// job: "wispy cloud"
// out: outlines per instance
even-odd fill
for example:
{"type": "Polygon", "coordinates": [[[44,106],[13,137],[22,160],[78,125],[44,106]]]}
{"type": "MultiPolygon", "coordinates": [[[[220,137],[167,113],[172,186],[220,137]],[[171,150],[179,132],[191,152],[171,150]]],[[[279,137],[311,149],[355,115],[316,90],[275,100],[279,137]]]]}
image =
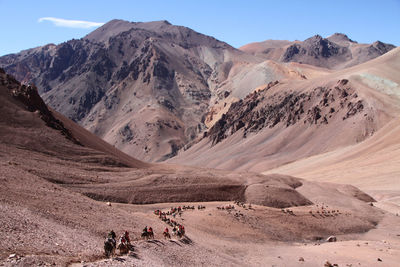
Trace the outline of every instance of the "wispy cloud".
{"type": "Polygon", "coordinates": [[[72,20],[68,20],[59,18],[49,17],[43,17],[38,19],[38,22],[48,21],[53,23],[56,26],[60,27],[77,28],[87,29],[89,28],[102,26],[105,23],[92,22],[88,21],[72,20]]]}

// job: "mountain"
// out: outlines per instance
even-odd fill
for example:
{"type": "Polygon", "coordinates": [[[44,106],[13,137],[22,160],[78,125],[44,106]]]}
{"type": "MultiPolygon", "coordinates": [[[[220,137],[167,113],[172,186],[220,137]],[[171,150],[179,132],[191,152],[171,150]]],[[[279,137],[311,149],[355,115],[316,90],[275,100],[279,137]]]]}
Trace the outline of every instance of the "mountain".
{"type": "Polygon", "coordinates": [[[241,50],[264,58],[282,62],[297,62],[332,69],[341,69],[357,65],[382,55],[395,48],[395,46],[377,41],[371,44],[360,44],[350,39],[347,35],[340,33],[336,33],[326,38],[316,35],[303,41],[283,41],[269,40],[262,42],[248,44],[241,47],[241,50]]]}
{"type": "MultiPolygon", "coordinates": [[[[342,84],[337,80],[350,80],[337,75],[335,70],[320,67],[339,68],[360,63],[388,52],[393,46],[378,42],[371,45],[358,44],[343,34],[335,34],[327,38],[315,36],[302,42],[272,41],[248,45],[240,51],[212,37],[203,35],[185,27],[171,25],[167,20],[143,23],[113,20],[79,40],[73,40],[57,45],[48,45],[1,57],[0,64],[10,73],[25,83],[35,84],[46,103],[57,111],[71,119],[117,148],[138,159],[152,162],[163,161],[173,157],[197,143],[206,131],[219,150],[221,141],[244,126],[245,133],[262,133],[262,129],[272,127],[270,120],[285,122],[290,126],[296,124],[293,135],[303,132],[310,126],[315,127],[329,121],[329,128],[318,126],[316,133],[306,133],[309,137],[316,135],[321,136],[320,142],[327,142],[330,127],[347,126],[342,139],[329,140],[329,144],[304,146],[296,158],[327,151],[365,139],[383,125],[381,117],[357,124],[355,131],[351,126],[353,119],[343,121],[342,117],[374,116],[368,108],[376,108],[369,98],[361,99],[356,83],[342,84]],[[294,111],[294,105],[302,105],[302,109],[294,111]],[[308,121],[300,127],[300,120],[308,121]],[[336,112],[326,109],[326,104],[336,112]],[[272,87],[267,84],[279,82],[272,87]],[[295,114],[302,111],[309,114],[295,114]],[[320,105],[319,101],[329,101],[320,105]],[[346,94],[355,97],[350,99],[346,94]]],[[[221,155],[218,160],[226,163],[207,162],[207,166],[220,167],[232,167],[221,155]]],[[[197,153],[188,156],[188,164],[202,161],[202,156],[197,153]]],[[[230,157],[235,158],[242,153],[240,147],[228,149],[230,157]]],[[[250,165],[241,161],[233,168],[251,169],[250,165]]],[[[275,145],[276,149],[269,152],[273,154],[279,151],[281,145],[275,145]]],[[[262,147],[259,156],[264,157],[266,148],[262,147]]],[[[277,160],[275,166],[287,161],[277,160]]],[[[223,148],[219,153],[228,153],[223,148]]],[[[183,162],[178,158],[174,162],[183,162]]],[[[258,139],[264,140],[261,134],[258,139]]]]}
{"type": "MultiPolygon", "coordinates": [[[[113,20],[79,40],[73,40],[57,45],[52,44],[1,57],[0,65],[22,82],[35,84],[46,103],[57,111],[71,119],[122,151],[142,160],[149,161],[161,161],[175,156],[178,150],[191,143],[207,129],[211,127],[228,109],[231,103],[243,98],[258,87],[276,80],[302,80],[318,75],[325,71],[291,65],[284,65],[245,53],[211,37],[203,35],[185,27],[172,25],[166,21],[160,21],[141,23],[113,20]]],[[[273,46],[277,48],[288,43],[276,41],[273,46]]],[[[333,41],[340,42],[340,38],[333,36],[333,41]]]]}
{"type": "Polygon", "coordinates": [[[266,171],[295,161],[304,158],[360,143],[378,133],[386,125],[399,116],[400,102],[399,86],[400,82],[398,75],[400,68],[399,62],[400,50],[396,48],[382,56],[362,64],[346,69],[318,75],[314,78],[292,81],[277,81],[258,88],[244,98],[232,103],[229,108],[213,126],[200,138],[170,161],[184,164],[234,170],[266,171]]]}
{"type": "MultiPolygon", "coordinates": [[[[263,262],[276,260],[277,256],[264,255],[254,256],[251,251],[268,248],[276,248],[277,242],[287,241],[278,252],[290,251],[296,255],[305,249],[291,243],[306,242],[312,244],[332,234],[347,238],[374,229],[381,221],[398,226],[395,220],[367,203],[375,200],[353,186],[311,182],[285,175],[264,175],[246,172],[242,173],[209,169],[143,163],[119,151],[60,114],[48,108],[38,94],[36,87],[23,84],[0,69],[0,154],[1,160],[0,183],[0,234],[0,264],[7,266],[26,266],[49,265],[64,266],[85,265],[106,266],[110,264],[110,259],[103,259],[104,236],[112,229],[118,234],[129,230],[135,254],[117,256],[112,265],[139,265],[197,265],[201,263],[228,265],[263,262]],[[166,210],[179,205],[206,205],[206,210],[185,210],[173,219],[185,225],[187,232],[183,239],[164,240],[161,235],[167,225],[153,214],[156,209],[166,210]],[[153,227],[156,239],[147,241],[139,239],[142,229],[147,225],[153,227]],[[252,208],[235,205],[233,199],[252,203],[252,208]],[[216,207],[232,205],[236,208],[230,212],[216,207]],[[223,250],[228,245],[235,248],[235,252],[223,250]],[[335,210],[335,215],[324,212],[325,207],[329,212],[335,210]],[[113,201],[109,205],[102,201],[113,201]]],[[[382,230],[376,234],[368,235],[365,240],[382,240],[382,230]]],[[[324,252],[314,251],[315,264],[319,263],[318,255],[325,257],[324,252]]],[[[391,265],[396,259],[384,259],[391,265]]],[[[290,259],[283,259],[285,263],[294,262],[290,259]]]]}
{"type": "Polygon", "coordinates": [[[149,161],[158,161],[175,155],[176,151],[193,138],[204,129],[203,116],[208,109],[214,93],[213,88],[227,77],[231,68],[238,62],[259,62],[261,61],[211,37],[200,34],[188,28],[172,25],[166,21],[143,23],[134,23],[118,20],[113,20],[81,39],[68,41],[59,45],[49,45],[27,50],[20,53],[1,57],[0,64],[8,72],[24,82],[36,84],[42,97],[53,108],[118,148],[133,156],[149,161]]]}

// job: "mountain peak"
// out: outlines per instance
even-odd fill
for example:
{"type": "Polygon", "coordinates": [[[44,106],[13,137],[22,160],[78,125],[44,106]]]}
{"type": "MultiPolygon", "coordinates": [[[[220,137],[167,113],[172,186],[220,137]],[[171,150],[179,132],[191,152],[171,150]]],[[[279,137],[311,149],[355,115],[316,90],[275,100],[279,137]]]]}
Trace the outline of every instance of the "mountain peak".
{"type": "Polygon", "coordinates": [[[347,42],[356,43],[358,42],[354,41],[347,36],[346,34],[340,33],[334,33],[334,34],[328,37],[327,39],[333,42],[339,43],[342,42],[347,42]]]}
{"type": "Polygon", "coordinates": [[[391,50],[395,48],[395,46],[391,44],[384,43],[378,40],[374,42],[371,46],[373,48],[379,51],[381,52],[379,53],[386,53],[391,50]]]}
{"type": "Polygon", "coordinates": [[[313,40],[318,41],[319,41],[323,39],[323,37],[321,35],[317,34],[305,40],[306,41],[315,41],[313,40]]]}
{"type": "Polygon", "coordinates": [[[118,19],[115,19],[108,22],[102,26],[98,28],[84,37],[84,39],[96,42],[106,42],[111,37],[128,30],[135,26],[137,23],[127,21],[118,19]]]}

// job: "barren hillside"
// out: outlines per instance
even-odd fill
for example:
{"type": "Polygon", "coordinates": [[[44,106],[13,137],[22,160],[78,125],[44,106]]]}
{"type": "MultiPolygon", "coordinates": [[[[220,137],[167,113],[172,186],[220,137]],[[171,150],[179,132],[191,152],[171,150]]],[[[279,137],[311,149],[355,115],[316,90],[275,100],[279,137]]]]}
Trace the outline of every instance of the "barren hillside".
{"type": "Polygon", "coordinates": [[[304,158],[362,142],[372,136],[384,126],[398,116],[400,105],[398,92],[400,83],[398,74],[400,70],[399,61],[400,50],[397,48],[378,58],[363,64],[347,69],[329,73],[310,79],[291,81],[278,81],[259,88],[242,100],[234,102],[230,107],[200,140],[171,160],[171,162],[179,162],[183,164],[207,166],[225,169],[264,171],[304,158]]]}

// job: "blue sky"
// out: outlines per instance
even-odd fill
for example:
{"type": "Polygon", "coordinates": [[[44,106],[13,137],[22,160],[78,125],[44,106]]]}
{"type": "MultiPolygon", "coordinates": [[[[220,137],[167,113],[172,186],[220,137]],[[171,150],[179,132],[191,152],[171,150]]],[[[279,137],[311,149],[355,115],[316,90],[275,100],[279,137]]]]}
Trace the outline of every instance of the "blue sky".
{"type": "MultiPolygon", "coordinates": [[[[12,53],[49,43],[60,43],[74,38],[79,39],[96,28],[70,28],[76,24],[70,23],[69,27],[56,26],[51,19],[43,19],[39,22],[40,18],[55,18],[103,23],[116,18],[131,21],[143,21],[168,20],[173,24],[186,26],[204,34],[211,35],[236,47],[252,42],[270,39],[303,40],[316,34],[326,37],[336,32],[346,33],[350,38],[361,43],[369,43],[379,40],[400,46],[400,0],[366,0],[328,1],[324,0],[316,1],[312,0],[306,1],[238,0],[163,0],[130,1],[116,0],[98,1],[80,0],[57,1],[53,0],[0,0],[0,18],[1,32],[0,55],[12,53]]],[[[82,23],[77,26],[86,26],[82,23]]]]}

